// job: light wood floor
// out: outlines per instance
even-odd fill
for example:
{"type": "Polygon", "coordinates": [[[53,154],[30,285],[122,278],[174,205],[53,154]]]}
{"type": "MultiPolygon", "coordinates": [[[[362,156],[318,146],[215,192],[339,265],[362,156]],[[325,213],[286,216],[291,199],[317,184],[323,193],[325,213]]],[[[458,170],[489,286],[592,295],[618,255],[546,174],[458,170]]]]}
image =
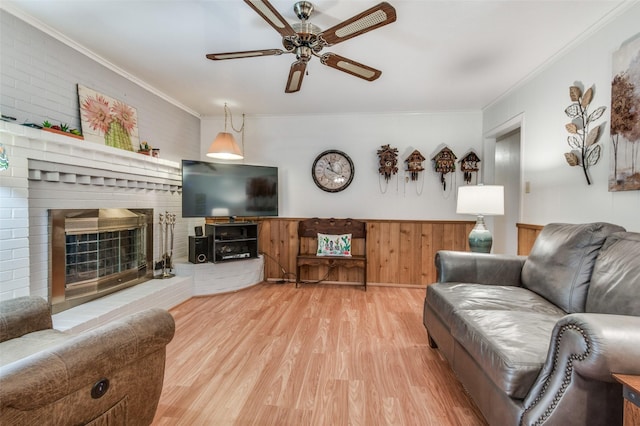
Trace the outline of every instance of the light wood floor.
{"type": "Polygon", "coordinates": [[[426,332],[422,323],[424,289],[369,287],[367,292],[356,286],[306,285],[296,289],[293,284],[264,284],[234,293],[192,299],[171,310],[176,320],[176,336],[168,346],[165,383],[153,425],[487,425],[437,351],[428,348],[426,332]]]}

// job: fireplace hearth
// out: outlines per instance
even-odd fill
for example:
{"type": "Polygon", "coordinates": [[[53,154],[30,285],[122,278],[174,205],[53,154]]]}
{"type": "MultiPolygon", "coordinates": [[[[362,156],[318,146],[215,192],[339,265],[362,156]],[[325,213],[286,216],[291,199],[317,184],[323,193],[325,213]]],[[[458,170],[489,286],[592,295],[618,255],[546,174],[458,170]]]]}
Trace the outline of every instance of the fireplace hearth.
{"type": "Polygon", "coordinates": [[[141,283],[153,278],[153,209],[51,209],[49,213],[50,268],[49,287],[51,306],[54,314],[125,288],[141,283]]]}

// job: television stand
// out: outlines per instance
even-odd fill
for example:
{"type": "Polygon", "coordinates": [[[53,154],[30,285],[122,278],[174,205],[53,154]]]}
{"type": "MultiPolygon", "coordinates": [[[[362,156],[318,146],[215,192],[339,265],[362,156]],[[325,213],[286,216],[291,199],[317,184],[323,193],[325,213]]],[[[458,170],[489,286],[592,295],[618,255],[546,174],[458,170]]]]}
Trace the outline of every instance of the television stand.
{"type": "Polygon", "coordinates": [[[205,224],[205,235],[211,235],[212,241],[212,261],[215,263],[228,261],[249,259],[258,257],[258,234],[257,230],[258,224],[251,222],[234,222],[209,224],[205,224]]]}

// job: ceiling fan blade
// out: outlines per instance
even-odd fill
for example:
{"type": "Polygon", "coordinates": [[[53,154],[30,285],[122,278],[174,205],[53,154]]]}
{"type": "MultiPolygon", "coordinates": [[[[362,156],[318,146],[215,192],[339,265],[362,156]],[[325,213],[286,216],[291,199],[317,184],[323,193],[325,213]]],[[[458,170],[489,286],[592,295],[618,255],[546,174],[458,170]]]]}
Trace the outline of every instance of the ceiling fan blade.
{"type": "Polygon", "coordinates": [[[328,66],[366,80],[371,81],[375,80],[380,77],[382,73],[381,71],[352,60],[333,53],[325,53],[320,58],[321,63],[328,66]]]}
{"type": "Polygon", "coordinates": [[[289,75],[286,86],[285,93],[291,93],[296,92],[300,90],[303,78],[306,71],[307,61],[295,61],[291,66],[289,75]]]}
{"type": "Polygon", "coordinates": [[[207,58],[213,60],[221,60],[242,58],[255,57],[275,55],[279,55],[283,53],[289,53],[279,49],[267,49],[265,50],[261,50],[243,51],[223,53],[209,54],[206,55],[207,58]]]}
{"type": "Polygon", "coordinates": [[[317,36],[321,39],[329,46],[342,42],[349,39],[393,22],[396,20],[396,11],[388,2],[383,2],[341,23],[322,32],[317,36]]]}
{"type": "Polygon", "coordinates": [[[282,37],[297,38],[297,34],[291,26],[267,0],[243,0],[277,31],[281,34],[282,37]]]}

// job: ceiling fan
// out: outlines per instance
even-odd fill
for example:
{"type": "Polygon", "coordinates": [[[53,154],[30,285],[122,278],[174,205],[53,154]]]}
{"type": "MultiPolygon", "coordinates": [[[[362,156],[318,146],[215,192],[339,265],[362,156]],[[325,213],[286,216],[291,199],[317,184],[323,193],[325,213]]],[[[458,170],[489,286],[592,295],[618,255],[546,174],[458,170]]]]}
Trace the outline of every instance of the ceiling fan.
{"type": "Polygon", "coordinates": [[[297,59],[291,66],[285,90],[286,93],[296,92],[300,90],[307,65],[312,56],[317,56],[322,64],[372,82],[381,76],[381,71],[355,61],[333,53],[320,54],[321,50],[325,47],[334,45],[396,21],[396,11],[389,3],[383,2],[352,17],[324,31],[308,21],[314,8],[311,2],[305,1],[300,1],[294,4],[294,11],[301,22],[290,25],[267,0],[243,0],[254,10],[282,36],[282,43],[285,49],[272,49],[206,54],[207,58],[213,60],[222,60],[277,55],[285,53],[294,53],[297,59]]]}

